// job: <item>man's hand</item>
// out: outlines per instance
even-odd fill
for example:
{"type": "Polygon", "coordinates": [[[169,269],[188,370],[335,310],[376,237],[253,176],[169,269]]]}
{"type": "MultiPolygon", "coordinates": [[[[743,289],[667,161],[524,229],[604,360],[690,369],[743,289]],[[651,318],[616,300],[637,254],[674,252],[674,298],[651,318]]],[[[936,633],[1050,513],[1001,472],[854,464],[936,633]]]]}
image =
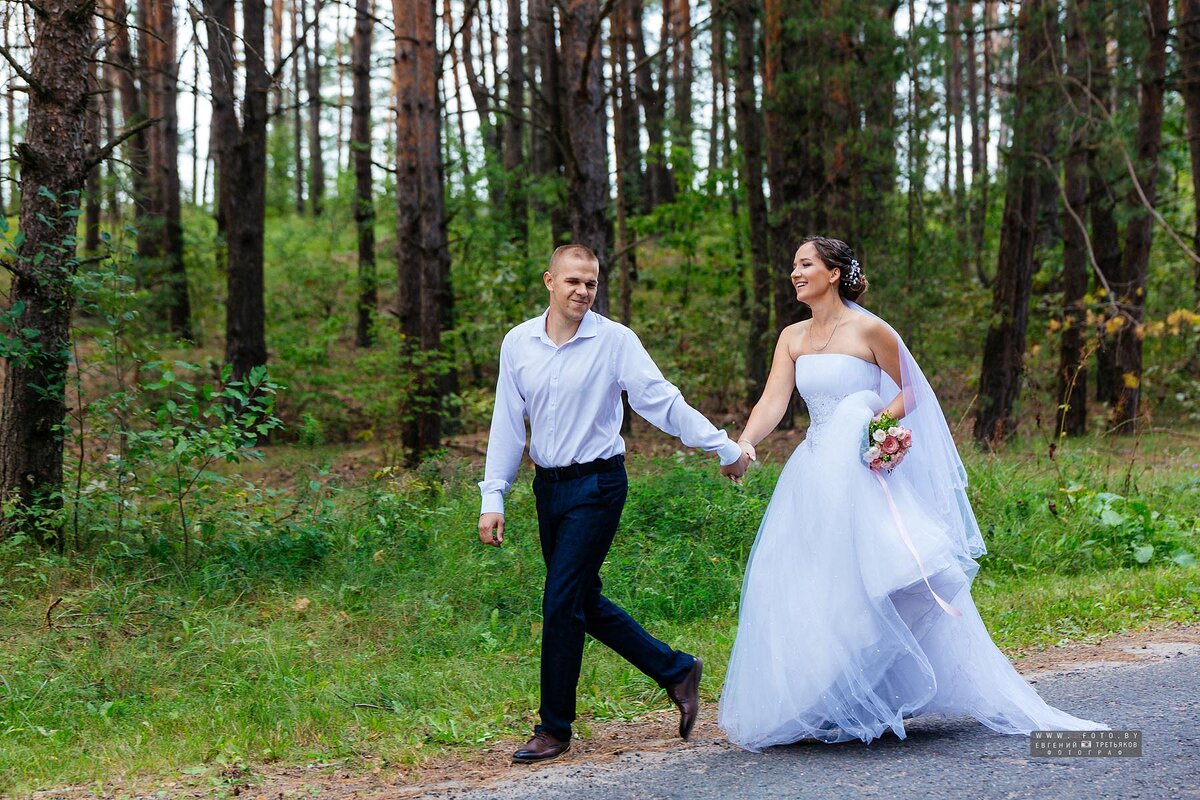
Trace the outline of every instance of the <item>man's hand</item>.
{"type": "Polygon", "coordinates": [[[728,465],[722,466],[720,470],[721,475],[729,478],[735,483],[741,484],[741,477],[745,474],[750,460],[749,454],[743,452],[742,456],[736,461],[728,465]]]}
{"type": "Polygon", "coordinates": [[[481,542],[497,547],[502,546],[505,520],[503,513],[489,512],[481,515],[478,523],[479,535],[481,542]]]}

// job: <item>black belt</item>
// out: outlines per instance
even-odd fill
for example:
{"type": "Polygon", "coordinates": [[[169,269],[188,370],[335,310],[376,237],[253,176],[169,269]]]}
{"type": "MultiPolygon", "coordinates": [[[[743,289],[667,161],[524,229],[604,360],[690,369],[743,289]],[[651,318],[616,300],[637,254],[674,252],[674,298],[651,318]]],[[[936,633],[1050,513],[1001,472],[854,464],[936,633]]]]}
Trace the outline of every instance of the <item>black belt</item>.
{"type": "Polygon", "coordinates": [[[540,479],[546,481],[559,481],[573,479],[593,474],[621,470],[624,464],[624,454],[618,454],[605,459],[598,459],[590,462],[559,467],[549,467],[535,466],[536,476],[540,479]]]}

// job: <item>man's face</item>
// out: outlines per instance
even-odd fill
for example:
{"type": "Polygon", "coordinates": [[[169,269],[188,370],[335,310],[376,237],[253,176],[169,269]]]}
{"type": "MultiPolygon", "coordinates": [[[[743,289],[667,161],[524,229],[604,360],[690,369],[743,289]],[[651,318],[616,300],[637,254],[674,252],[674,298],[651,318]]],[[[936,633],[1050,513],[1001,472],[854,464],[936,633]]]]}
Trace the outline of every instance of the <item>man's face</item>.
{"type": "Polygon", "coordinates": [[[544,275],[544,281],[549,292],[551,311],[573,322],[579,322],[594,302],[598,286],[599,270],[596,263],[581,259],[571,258],[553,266],[544,275]]]}

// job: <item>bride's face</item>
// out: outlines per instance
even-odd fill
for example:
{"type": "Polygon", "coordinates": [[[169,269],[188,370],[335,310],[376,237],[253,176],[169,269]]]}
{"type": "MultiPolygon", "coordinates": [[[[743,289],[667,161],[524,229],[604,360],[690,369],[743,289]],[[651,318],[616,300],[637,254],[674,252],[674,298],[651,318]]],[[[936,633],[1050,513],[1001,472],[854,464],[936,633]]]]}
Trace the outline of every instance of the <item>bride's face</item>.
{"type": "Polygon", "coordinates": [[[807,242],[800,247],[795,255],[791,277],[798,301],[810,304],[828,292],[836,292],[838,280],[840,279],[840,270],[830,270],[820,258],[813,242],[807,242]]]}

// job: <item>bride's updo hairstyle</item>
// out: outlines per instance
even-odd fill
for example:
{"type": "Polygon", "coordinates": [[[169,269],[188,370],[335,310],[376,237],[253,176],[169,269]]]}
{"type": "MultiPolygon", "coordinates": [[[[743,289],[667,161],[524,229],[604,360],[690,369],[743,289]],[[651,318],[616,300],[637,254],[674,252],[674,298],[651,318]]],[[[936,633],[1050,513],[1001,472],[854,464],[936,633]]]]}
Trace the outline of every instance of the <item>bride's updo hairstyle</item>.
{"type": "Polygon", "coordinates": [[[802,243],[812,243],[824,265],[831,271],[836,268],[840,270],[839,292],[841,296],[854,302],[868,289],[869,283],[861,266],[850,247],[843,240],[818,236],[811,236],[804,239],[802,243]]]}

